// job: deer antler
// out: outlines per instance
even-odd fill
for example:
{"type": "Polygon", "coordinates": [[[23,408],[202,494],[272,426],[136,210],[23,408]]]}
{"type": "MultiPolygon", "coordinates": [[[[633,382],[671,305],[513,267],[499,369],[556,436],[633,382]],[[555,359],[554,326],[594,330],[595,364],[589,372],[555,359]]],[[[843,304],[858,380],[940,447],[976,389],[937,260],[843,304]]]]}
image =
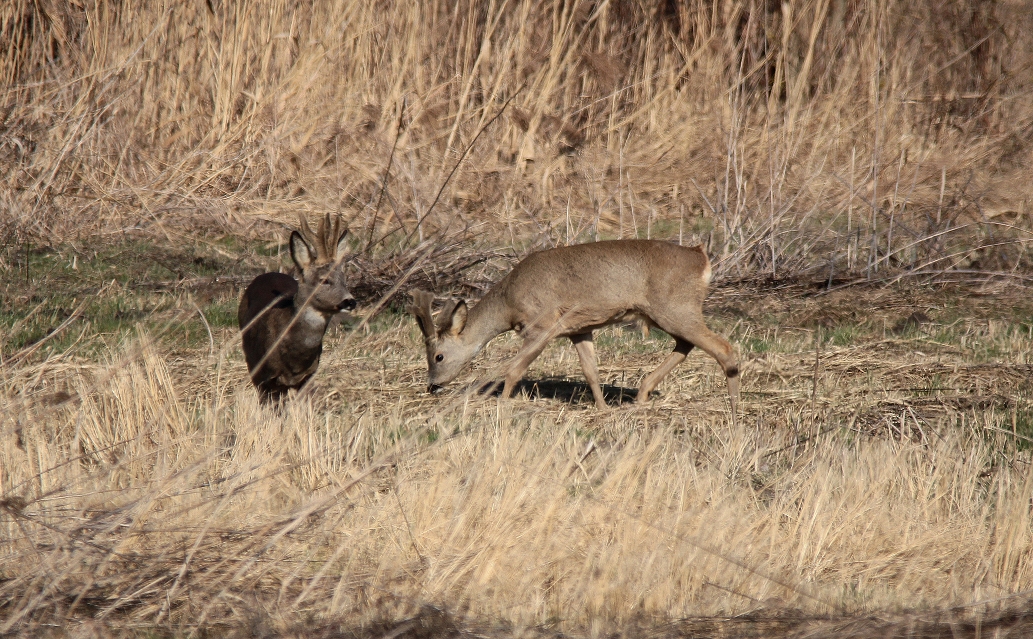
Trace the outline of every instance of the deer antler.
{"type": "Polygon", "coordinates": [[[326,213],[324,217],[320,219],[315,234],[311,229],[304,215],[299,214],[299,232],[305,241],[314,249],[316,262],[321,263],[333,262],[338,258],[337,251],[338,242],[343,234],[347,231],[341,216],[336,216],[332,221],[330,214],[326,213]]]}
{"type": "Polygon", "coordinates": [[[342,256],[338,255],[338,247],[340,239],[348,232],[347,226],[340,215],[336,216],[330,224],[330,215],[328,212],[325,218],[329,227],[329,231],[324,237],[328,258],[334,261],[339,260],[342,256]]]}
{"type": "Polygon", "coordinates": [[[329,261],[331,255],[327,247],[328,243],[327,236],[328,238],[329,215],[328,212],[324,217],[319,220],[316,240],[317,260],[323,262],[329,261]]]}
{"type": "Polygon", "coordinates": [[[437,337],[437,331],[433,320],[432,307],[434,296],[432,293],[420,290],[412,290],[413,303],[409,308],[410,312],[415,316],[426,341],[434,341],[437,337]]]}
{"type": "Polygon", "coordinates": [[[316,261],[323,261],[323,254],[325,251],[320,236],[324,227],[321,221],[319,228],[320,234],[313,233],[308,223],[306,217],[302,214],[298,214],[299,224],[298,231],[302,238],[315,252],[316,261]]]}

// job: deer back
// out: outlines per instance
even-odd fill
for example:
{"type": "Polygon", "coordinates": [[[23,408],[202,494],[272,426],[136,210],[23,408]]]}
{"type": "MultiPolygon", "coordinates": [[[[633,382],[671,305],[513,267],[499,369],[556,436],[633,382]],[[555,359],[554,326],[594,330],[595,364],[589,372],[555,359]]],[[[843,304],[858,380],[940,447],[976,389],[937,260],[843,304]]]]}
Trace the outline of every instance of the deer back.
{"type": "Polygon", "coordinates": [[[505,306],[512,314],[514,324],[520,325],[564,317],[564,323],[572,330],[598,327],[634,314],[647,316],[674,307],[683,313],[700,314],[711,275],[709,259],[700,246],[685,247],[665,242],[644,240],[616,240],[569,246],[532,254],[516,266],[498,285],[505,306]]]}

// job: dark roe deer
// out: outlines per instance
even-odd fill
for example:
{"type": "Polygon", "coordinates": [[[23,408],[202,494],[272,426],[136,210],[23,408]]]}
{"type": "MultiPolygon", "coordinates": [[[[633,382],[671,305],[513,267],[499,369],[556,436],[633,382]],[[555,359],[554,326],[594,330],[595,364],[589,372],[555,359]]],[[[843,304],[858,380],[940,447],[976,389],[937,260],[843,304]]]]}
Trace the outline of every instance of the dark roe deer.
{"type": "Polygon", "coordinates": [[[238,309],[238,321],[242,332],[243,350],[252,381],[264,403],[280,401],[290,389],[300,389],[317,370],[322,350],[322,341],[331,317],[342,310],[353,310],[357,304],[347,287],[344,264],[346,229],[339,217],[331,222],[329,214],[319,222],[318,233],[313,233],[302,216],[298,230],[292,232],[289,240],[290,254],[299,272],[299,280],[282,273],[266,273],[258,276],[246,288],[238,309]]]}

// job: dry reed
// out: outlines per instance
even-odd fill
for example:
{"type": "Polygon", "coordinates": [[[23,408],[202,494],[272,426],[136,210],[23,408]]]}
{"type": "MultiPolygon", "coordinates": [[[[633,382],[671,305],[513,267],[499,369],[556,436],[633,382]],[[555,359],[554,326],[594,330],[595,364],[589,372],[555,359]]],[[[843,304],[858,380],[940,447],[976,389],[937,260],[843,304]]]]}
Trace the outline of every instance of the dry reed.
{"type": "MultiPolygon", "coordinates": [[[[1014,450],[1007,411],[979,408],[972,399],[1014,396],[1030,373],[1024,364],[979,365],[949,350],[917,359],[907,339],[845,347],[826,346],[816,371],[806,332],[787,331],[779,342],[786,351],[745,361],[743,426],[731,427],[719,371],[700,356],[678,371],[651,407],[595,411],[590,404],[538,399],[578,367],[570,348],[552,344],[528,376],[538,381],[531,398],[507,402],[458,394],[444,400],[421,395],[425,370],[414,323],[404,316],[395,324],[330,350],[314,391],[280,413],[260,408],[237,353],[178,364],[145,339],[97,367],[55,361],[7,372],[4,386],[13,412],[6,417],[0,463],[4,513],[0,602],[5,633],[91,619],[101,627],[178,632],[260,626],[270,635],[341,622],[362,633],[426,616],[430,604],[456,622],[507,634],[521,628],[591,634],[706,617],[722,631],[721,619],[755,614],[762,629],[771,613],[811,630],[816,618],[838,623],[926,623],[950,607],[952,623],[987,622],[1020,609],[1033,582],[1027,557],[1033,545],[1027,451],[1014,450]],[[16,396],[31,375],[68,390],[67,397],[16,396]],[[940,384],[927,402],[900,389],[940,384]],[[980,394],[957,392],[982,383],[980,394]]],[[[604,380],[656,364],[659,345],[618,342],[602,348],[604,380]]],[[[485,379],[517,346],[512,340],[495,345],[467,379],[485,379]]],[[[1029,362],[1029,342],[1017,337],[1010,349],[1029,362]]],[[[1014,334],[1000,326],[991,337],[1008,342],[1014,334]]]]}
{"type": "Polygon", "coordinates": [[[1026,179],[1033,106],[1021,80],[1029,67],[1029,6],[1021,1],[884,2],[813,0],[775,4],[758,0],[646,4],[630,2],[396,3],[327,2],[304,6],[280,0],[244,5],[237,3],[81,3],[58,8],[17,0],[0,9],[0,33],[8,34],[0,54],[2,137],[0,148],[7,241],[57,242],[142,228],[164,235],[224,223],[235,229],[261,215],[290,220],[293,210],[343,210],[389,246],[423,240],[437,230],[477,226],[487,237],[524,247],[609,237],[696,235],[709,243],[721,276],[817,274],[832,281],[899,271],[988,270],[1005,277],[1029,267],[1029,199],[1026,179]],[[469,152],[436,211],[427,210],[455,162],[469,152]],[[511,110],[488,126],[511,99],[511,110]]]}
{"type": "MultiPolygon", "coordinates": [[[[707,244],[722,288],[710,304],[739,340],[775,346],[744,358],[742,427],[732,428],[718,372],[697,358],[677,371],[651,406],[596,412],[581,406],[571,351],[552,344],[531,370],[530,398],[506,402],[456,392],[445,400],[422,397],[425,369],[414,324],[406,317],[333,338],[314,390],[279,414],[258,406],[231,331],[211,326],[204,349],[164,347],[155,328],[86,358],[77,340],[63,352],[31,344],[0,363],[0,634],[122,633],[428,637],[433,635],[730,636],[779,632],[801,636],[977,636],[983,627],[1017,637],[1030,626],[1031,548],[1029,449],[1017,424],[1029,418],[1030,340],[1007,319],[963,319],[957,345],[914,329],[924,321],[909,308],[875,340],[822,343],[825,327],[888,306],[887,298],[849,305],[851,284],[975,280],[991,304],[1031,281],[1029,164],[1033,106],[1028,87],[1033,13],[1028,2],[815,0],[419,2],[42,2],[14,0],[0,7],[0,269],[30,279],[30,247],[97,245],[141,235],[161,247],[233,237],[269,242],[299,213],[344,212],[359,238],[357,293],[369,304],[414,284],[475,296],[528,249],[633,235],[707,244]],[[778,287],[771,296],[749,297],[761,277],[778,287]],[[1001,355],[989,360],[972,354],[987,343],[1001,355]],[[765,312],[779,317],[775,327],[754,320],[765,312]]],[[[601,371],[617,399],[657,358],[659,347],[618,338],[601,343],[601,371]]],[[[465,382],[487,381],[516,344],[503,338],[471,370],[465,382]]],[[[177,307],[163,317],[171,327],[200,307],[177,307]]],[[[184,278],[159,290],[189,288],[184,278]]]]}

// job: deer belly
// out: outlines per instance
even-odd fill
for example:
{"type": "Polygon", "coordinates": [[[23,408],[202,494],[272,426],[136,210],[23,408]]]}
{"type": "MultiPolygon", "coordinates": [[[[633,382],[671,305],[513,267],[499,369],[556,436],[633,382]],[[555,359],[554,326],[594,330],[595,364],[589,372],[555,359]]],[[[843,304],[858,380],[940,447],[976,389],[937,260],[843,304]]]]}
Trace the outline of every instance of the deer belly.
{"type": "Polygon", "coordinates": [[[646,324],[651,322],[645,314],[633,309],[627,309],[616,312],[603,313],[583,312],[579,313],[575,310],[568,313],[563,323],[565,329],[562,335],[568,336],[596,330],[612,324],[640,322],[646,324]]]}

